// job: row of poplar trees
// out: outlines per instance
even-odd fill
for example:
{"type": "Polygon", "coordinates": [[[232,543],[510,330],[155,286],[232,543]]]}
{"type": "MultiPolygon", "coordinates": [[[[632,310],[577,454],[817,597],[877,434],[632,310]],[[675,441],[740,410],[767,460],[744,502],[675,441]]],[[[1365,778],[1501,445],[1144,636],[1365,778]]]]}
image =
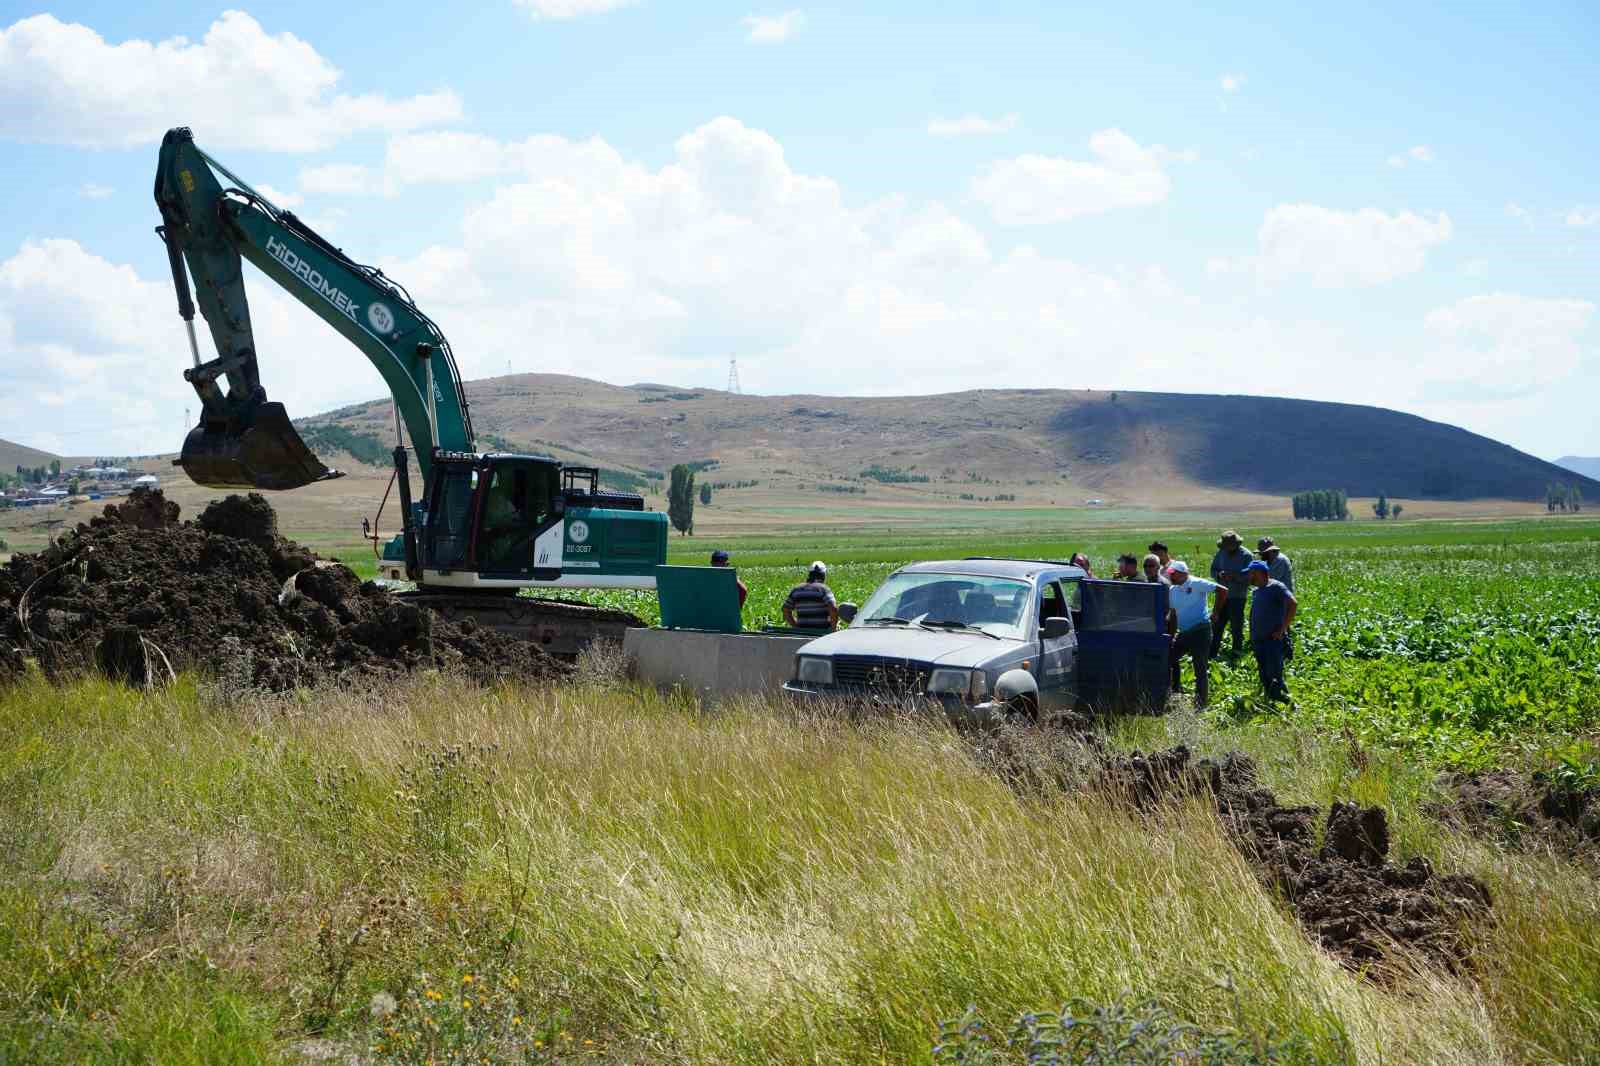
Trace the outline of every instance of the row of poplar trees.
{"type": "Polygon", "coordinates": [[[1347,504],[1347,493],[1343,490],[1330,490],[1311,490],[1294,494],[1292,498],[1293,517],[1297,519],[1324,520],[1347,520],[1350,516],[1347,504]]]}
{"type": "Polygon", "coordinates": [[[1581,512],[1583,501],[1581,487],[1578,483],[1566,484],[1560,482],[1547,484],[1547,511],[1581,512]]]}

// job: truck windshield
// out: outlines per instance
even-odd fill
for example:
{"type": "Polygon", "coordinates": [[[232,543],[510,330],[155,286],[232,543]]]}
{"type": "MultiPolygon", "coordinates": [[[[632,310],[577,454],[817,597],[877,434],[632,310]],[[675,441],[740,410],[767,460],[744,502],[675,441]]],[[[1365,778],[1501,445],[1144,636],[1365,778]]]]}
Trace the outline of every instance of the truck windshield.
{"type": "Polygon", "coordinates": [[[876,625],[971,626],[990,634],[1011,639],[1024,639],[1023,622],[1029,600],[1030,587],[1027,581],[971,575],[928,573],[898,573],[890,576],[875,592],[858,613],[854,625],[876,625]]]}

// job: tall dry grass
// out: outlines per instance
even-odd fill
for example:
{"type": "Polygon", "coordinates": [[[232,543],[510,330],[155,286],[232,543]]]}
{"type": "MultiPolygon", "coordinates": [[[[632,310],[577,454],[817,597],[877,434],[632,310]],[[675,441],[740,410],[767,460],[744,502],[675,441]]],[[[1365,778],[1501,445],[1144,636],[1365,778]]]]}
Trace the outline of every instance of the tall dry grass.
{"type": "MultiPolygon", "coordinates": [[[[191,682],[147,696],[91,681],[56,689],[38,682],[0,696],[0,1057],[211,1062],[271,1060],[316,1046],[363,1053],[400,1023],[375,1013],[374,994],[404,998],[428,981],[492,980],[511,997],[516,1025],[543,1026],[537,1054],[633,1061],[893,1062],[926,1060],[937,1023],[974,1003],[991,1019],[1071,999],[1157,998],[1193,1022],[1302,1035],[1319,1061],[1454,1063],[1583,1061],[1600,1031],[1600,910],[1590,881],[1553,860],[1510,856],[1444,835],[1420,814],[1421,777],[1376,759],[1355,773],[1336,747],[1268,732],[1245,736],[1288,799],[1323,802],[1325,791],[1384,798],[1397,808],[1403,847],[1481,872],[1496,886],[1498,925],[1487,933],[1476,976],[1425,975],[1388,989],[1354,977],[1308,943],[1203,809],[1180,809],[1147,823],[1087,795],[1018,795],[976,763],[962,738],[914,718],[853,724],[760,701],[703,711],[693,700],[625,686],[596,672],[592,682],[560,688],[486,690],[442,677],[391,687],[228,701],[191,682]]],[[[1141,724],[1126,740],[1227,743],[1191,721],[1141,724]]]]}

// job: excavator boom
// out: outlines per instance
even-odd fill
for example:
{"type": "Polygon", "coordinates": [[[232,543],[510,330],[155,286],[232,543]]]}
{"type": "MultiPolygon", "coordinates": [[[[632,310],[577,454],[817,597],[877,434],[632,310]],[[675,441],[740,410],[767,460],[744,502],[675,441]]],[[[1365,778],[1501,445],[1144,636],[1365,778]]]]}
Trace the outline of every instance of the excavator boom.
{"type": "Polygon", "coordinates": [[[473,451],[473,436],[466,400],[447,340],[403,289],[374,268],[355,263],[290,212],[280,210],[196,146],[187,127],[169,131],[162,142],[154,193],[164,223],[157,231],[166,244],[181,315],[186,323],[194,365],[184,373],[202,400],[200,422],[187,436],[178,463],[195,482],[212,487],[282,490],[341,475],[316,459],[294,428],[282,404],[269,401],[261,383],[242,272],[242,260],[248,260],[362,351],[385,379],[411,435],[421,473],[426,479],[434,449],[473,451]],[[215,340],[217,358],[202,362],[193,328],[195,304],[188,295],[192,273],[199,309],[215,340]],[[218,174],[234,183],[224,189],[218,174]]]}

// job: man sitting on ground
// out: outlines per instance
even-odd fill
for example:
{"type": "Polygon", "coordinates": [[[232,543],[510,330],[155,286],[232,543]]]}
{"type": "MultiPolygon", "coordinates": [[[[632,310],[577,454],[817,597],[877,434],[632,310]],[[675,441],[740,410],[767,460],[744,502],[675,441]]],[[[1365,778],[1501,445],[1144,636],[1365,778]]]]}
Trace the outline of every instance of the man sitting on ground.
{"type": "MultiPolygon", "coordinates": [[[[731,566],[729,553],[725,550],[719,549],[713,551],[710,562],[711,567],[721,567],[725,568],[731,566]]],[[[744,607],[748,592],[747,587],[742,580],[735,576],[735,581],[740,609],[744,607]]]]}
{"type": "Polygon", "coordinates": [[[834,594],[826,583],[827,568],[824,562],[816,561],[810,567],[806,581],[792,588],[783,605],[782,612],[786,624],[795,628],[831,631],[837,626],[838,608],[834,594]]]}
{"type": "Polygon", "coordinates": [[[1181,662],[1184,655],[1192,656],[1194,666],[1196,707],[1201,709],[1207,705],[1209,696],[1209,665],[1213,625],[1219,623],[1230,595],[1225,587],[1205,579],[1191,576],[1187,564],[1180,560],[1172,563],[1168,570],[1171,583],[1169,602],[1176,617],[1177,632],[1172,648],[1173,692],[1181,692],[1181,662]],[[1217,602],[1213,611],[1208,612],[1208,601],[1214,592],[1217,602]]]}

